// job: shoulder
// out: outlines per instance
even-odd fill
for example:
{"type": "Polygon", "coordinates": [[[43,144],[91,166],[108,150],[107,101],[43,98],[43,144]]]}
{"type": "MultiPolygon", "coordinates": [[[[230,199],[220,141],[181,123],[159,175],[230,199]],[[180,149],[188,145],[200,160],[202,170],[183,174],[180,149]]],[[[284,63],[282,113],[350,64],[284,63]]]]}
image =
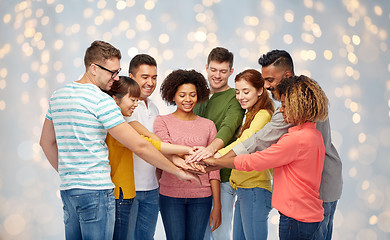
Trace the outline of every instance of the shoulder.
{"type": "Polygon", "coordinates": [[[198,116],[196,120],[194,121],[198,121],[196,122],[209,125],[214,125],[214,122],[213,121],[203,117],[198,116]]]}
{"type": "Polygon", "coordinates": [[[260,110],[256,113],[255,118],[262,117],[266,117],[271,118],[272,116],[269,111],[265,109],[262,109],[260,110]]]}
{"type": "Polygon", "coordinates": [[[174,120],[175,119],[171,117],[174,115],[171,114],[167,114],[169,115],[158,115],[155,120],[155,122],[167,122],[167,121],[169,122],[174,120]]]}

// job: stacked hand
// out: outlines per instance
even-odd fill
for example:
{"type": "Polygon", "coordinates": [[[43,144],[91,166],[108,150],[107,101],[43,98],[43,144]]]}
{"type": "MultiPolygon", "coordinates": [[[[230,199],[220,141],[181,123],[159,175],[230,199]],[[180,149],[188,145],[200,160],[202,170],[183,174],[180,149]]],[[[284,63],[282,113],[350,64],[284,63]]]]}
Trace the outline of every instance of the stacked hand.
{"type": "Polygon", "coordinates": [[[186,162],[188,163],[199,162],[214,155],[214,152],[208,148],[203,147],[199,147],[193,150],[196,150],[186,158],[186,162]]]}
{"type": "Polygon", "coordinates": [[[188,172],[194,173],[197,174],[202,174],[206,173],[204,165],[199,163],[186,163],[186,161],[182,158],[178,156],[173,156],[172,158],[172,162],[178,167],[188,172]]]}

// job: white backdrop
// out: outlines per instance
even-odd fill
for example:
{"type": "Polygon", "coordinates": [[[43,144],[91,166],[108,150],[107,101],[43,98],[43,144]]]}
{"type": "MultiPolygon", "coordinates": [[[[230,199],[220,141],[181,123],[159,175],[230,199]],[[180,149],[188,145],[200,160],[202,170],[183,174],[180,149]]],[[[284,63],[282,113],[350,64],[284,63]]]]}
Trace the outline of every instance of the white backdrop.
{"type": "MultiPolygon", "coordinates": [[[[160,98],[159,86],[166,75],[175,68],[195,69],[204,73],[207,55],[214,46],[224,46],[235,54],[234,68],[235,72],[229,82],[232,87],[235,74],[247,68],[259,68],[257,61],[259,56],[272,49],[285,49],[291,53],[295,61],[296,73],[308,75],[319,82],[330,98],[330,117],[333,139],[343,161],[344,191],[338,206],[334,223],[334,239],[390,239],[390,184],[388,175],[390,171],[390,53],[389,49],[390,1],[350,0],[336,1],[302,0],[298,1],[266,0],[231,1],[227,0],[180,1],[172,0],[121,1],[89,0],[82,1],[38,0],[0,0],[0,203],[0,239],[63,239],[62,204],[59,195],[59,179],[55,171],[50,167],[39,146],[39,138],[49,98],[53,91],[67,83],[79,79],[84,72],[83,58],[86,48],[96,39],[108,41],[122,51],[122,75],[127,75],[129,61],[136,53],[148,53],[158,60],[158,86],[153,96],[164,115],[171,111],[160,98]]],[[[277,239],[278,214],[273,209],[269,222],[269,239],[277,239]]],[[[165,239],[160,222],[156,234],[156,239],[165,239]]]]}

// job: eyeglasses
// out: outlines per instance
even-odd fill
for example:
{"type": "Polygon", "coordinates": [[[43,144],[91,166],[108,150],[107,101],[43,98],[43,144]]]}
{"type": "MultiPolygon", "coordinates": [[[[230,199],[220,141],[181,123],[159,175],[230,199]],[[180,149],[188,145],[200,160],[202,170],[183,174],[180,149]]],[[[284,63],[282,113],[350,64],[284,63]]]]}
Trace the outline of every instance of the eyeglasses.
{"type": "Polygon", "coordinates": [[[94,63],[94,65],[95,65],[102,69],[111,73],[112,75],[111,74],[111,79],[113,79],[118,75],[121,70],[121,68],[120,68],[116,71],[112,71],[98,64],[94,63]]]}

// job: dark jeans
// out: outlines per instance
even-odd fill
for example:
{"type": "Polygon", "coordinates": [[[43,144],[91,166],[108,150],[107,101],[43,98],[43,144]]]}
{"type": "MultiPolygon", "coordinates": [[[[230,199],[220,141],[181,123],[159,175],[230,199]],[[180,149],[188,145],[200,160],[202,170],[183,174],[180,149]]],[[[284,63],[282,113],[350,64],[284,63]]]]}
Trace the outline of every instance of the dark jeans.
{"type": "Polygon", "coordinates": [[[324,219],[320,224],[320,226],[318,232],[318,240],[329,240],[332,238],[333,224],[333,220],[335,211],[337,204],[337,200],[333,202],[323,202],[324,214],[324,219]]]}
{"type": "Polygon", "coordinates": [[[286,216],[279,212],[280,213],[279,230],[279,239],[284,240],[315,240],[316,238],[317,231],[319,227],[320,222],[316,222],[310,223],[302,222],[286,216]]]}
{"type": "Polygon", "coordinates": [[[128,229],[129,231],[129,226],[130,212],[134,198],[130,199],[123,199],[123,193],[121,188],[120,191],[119,199],[115,199],[116,212],[115,215],[115,222],[114,235],[113,239],[116,240],[120,240],[127,239],[128,229]]]}
{"type": "Polygon", "coordinates": [[[167,240],[202,240],[208,223],[212,205],[212,197],[200,198],[174,198],[165,196],[160,194],[160,210],[167,240]]]}

